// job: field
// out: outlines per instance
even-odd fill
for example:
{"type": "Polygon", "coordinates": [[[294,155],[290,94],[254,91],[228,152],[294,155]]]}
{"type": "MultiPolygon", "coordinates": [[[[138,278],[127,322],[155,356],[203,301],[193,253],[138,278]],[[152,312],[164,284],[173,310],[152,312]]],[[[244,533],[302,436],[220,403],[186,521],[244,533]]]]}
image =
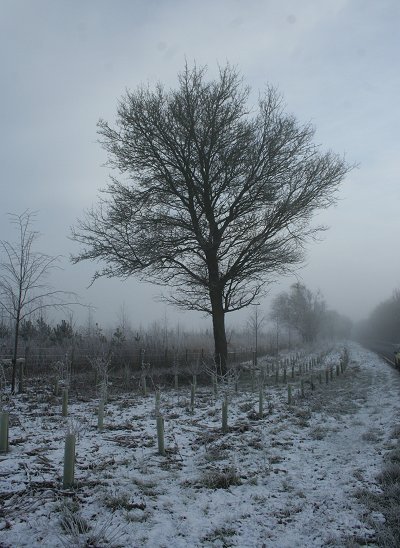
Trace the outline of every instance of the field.
{"type": "Polygon", "coordinates": [[[244,374],[236,392],[234,386],[218,386],[218,395],[207,385],[198,384],[192,410],[190,387],[161,388],[158,406],[151,391],[145,398],[138,389],[127,393],[114,393],[111,385],[102,430],[98,429],[97,414],[98,400],[81,391],[70,394],[68,417],[61,416],[61,400],[44,381],[27,386],[26,392],[10,399],[10,452],[0,455],[0,547],[36,546],[155,547],[237,546],[246,547],[391,546],[394,542],[384,504],[378,502],[386,494],[382,474],[390,456],[398,453],[400,376],[375,355],[353,343],[348,343],[349,363],[343,374],[338,368],[344,345],[332,348],[322,361],[300,375],[296,363],[294,380],[289,369],[286,384],[271,371],[264,384],[262,418],[259,406],[259,391],[244,374]],[[67,431],[76,433],[75,487],[62,489],[64,438],[67,431]],[[165,456],[158,453],[156,414],[164,416],[165,456]],[[226,433],[221,428],[221,409],[225,388],[228,392],[228,425],[226,433]],[[292,384],[292,400],[289,405],[287,383],[292,384]]]}

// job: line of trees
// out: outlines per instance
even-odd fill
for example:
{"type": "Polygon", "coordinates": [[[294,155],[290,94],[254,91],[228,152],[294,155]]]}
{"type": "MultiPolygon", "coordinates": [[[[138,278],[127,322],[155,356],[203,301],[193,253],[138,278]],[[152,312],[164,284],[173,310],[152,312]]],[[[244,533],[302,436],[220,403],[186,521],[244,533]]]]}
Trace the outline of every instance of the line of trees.
{"type": "Polygon", "coordinates": [[[357,332],[358,338],[365,341],[384,341],[395,344],[400,344],[400,289],[396,289],[393,293],[392,296],[379,304],[374,308],[369,317],[358,325],[357,332]]]}
{"type": "MultiPolygon", "coordinates": [[[[28,318],[20,321],[19,332],[20,339],[26,343],[33,340],[39,343],[47,344],[49,343],[57,345],[65,345],[76,335],[71,324],[68,320],[63,319],[54,326],[46,322],[42,316],[38,318],[28,318]]],[[[0,339],[10,339],[13,330],[6,321],[0,321],[0,339]]]]}
{"type": "MultiPolygon", "coordinates": [[[[26,357],[27,372],[32,375],[51,371],[54,363],[67,357],[74,372],[85,372],[90,366],[90,358],[107,356],[114,371],[140,371],[143,362],[150,365],[153,370],[176,367],[185,368],[201,368],[204,362],[210,367],[213,357],[213,338],[210,329],[186,331],[179,325],[168,325],[163,321],[154,322],[145,328],[132,329],[128,320],[125,325],[117,324],[113,327],[103,327],[91,321],[82,326],[78,326],[71,320],[62,320],[55,324],[42,318],[32,318],[21,323],[20,334],[19,357],[26,357]]],[[[229,364],[232,366],[240,361],[246,361],[254,358],[254,331],[246,327],[228,330],[229,350],[229,364]]],[[[12,330],[0,320],[0,357],[9,358],[12,354],[12,330]]],[[[258,349],[264,355],[268,350],[273,351],[268,333],[260,330],[258,334],[258,349]]]]}

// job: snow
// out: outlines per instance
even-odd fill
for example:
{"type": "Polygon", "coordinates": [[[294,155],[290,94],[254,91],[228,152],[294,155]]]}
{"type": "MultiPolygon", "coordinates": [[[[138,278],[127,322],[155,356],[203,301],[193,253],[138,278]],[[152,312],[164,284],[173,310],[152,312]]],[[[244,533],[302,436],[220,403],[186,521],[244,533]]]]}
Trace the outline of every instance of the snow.
{"type": "MultiPolygon", "coordinates": [[[[164,417],[166,456],[157,455],[155,402],[152,394],[144,398],[139,393],[113,394],[107,404],[103,432],[97,430],[97,400],[85,401],[79,395],[70,402],[68,419],[61,416],[61,402],[44,386],[10,399],[10,452],[0,457],[0,547],[46,546],[185,547],[189,546],[294,547],[344,546],[351,539],[360,539],[373,546],[374,530],[365,517],[368,511],[355,495],[359,489],[380,490],[375,476],[380,472],[385,455],[393,445],[392,432],[399,420],[400,375],[374,354],[353,343],[348,343],[350,362],[345,372],[328,383],[316,381],[315,392],[307,383],[304,399],[300,394],[300,376],[293,381],[294,403],[287,404],[287,387],[281,383],[276,386],[272,372],[265,386],[264,418],[258,419],[258,391],[251,393],[250,384],[241,385],[238,394],[229,394],[229,433],[221,433],[221,396],[214,398],[210,387],[197,387],[194,414],[190,412],[190,388],[182,387],[179,391],[164,389],[161,394],[161,411],[164,417]],[[64,440],[67,429],[77,431],[76,488],[62,490],[64,440]]],[[[326,356],[320,368],[338,363],[341,347],[336,347],[326,356]]],[[[383,521],[379,514],[373,516],[376,522],[383,521]]]]}

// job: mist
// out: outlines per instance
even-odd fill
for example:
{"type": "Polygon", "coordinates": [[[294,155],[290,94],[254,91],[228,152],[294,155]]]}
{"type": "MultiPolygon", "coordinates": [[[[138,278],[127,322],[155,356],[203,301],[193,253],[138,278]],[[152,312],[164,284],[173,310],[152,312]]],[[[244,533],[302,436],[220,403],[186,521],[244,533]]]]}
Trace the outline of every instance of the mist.
{"type": "MultiPolygon", "coordinates": [[[[397,1],[331,1],[320,3],[315,1],[295,2],[202,2],[201,6],[191,2],[146,3],[122,1],[115,6],[105,2],[66,3],[2,1],[0,41],[3,73],[0,100],[3,129],[1,137],[2,170],[0,212],[0,239],[13,242],[15,234],[6,213],[20,213],[28,209],[38,212],[35,227],[42,235],[38,243],[39,250],[50,255],[63,255],[62,269],[52,275],[51,282],[56,289],[76,292],[84,305],[90,305],[95,321],[105,326],[117,325],[119,311],[123,305],[132,325],[140,327],[167,318],[170,325],[185,325],[193,329],[210,327],[210,319],[201,313],[181,312],[159,300],[162,288],[132,279],[101,279],[90,285],[97,265],[91,263],[72,265],[68,257],[77,251],[77,245],[69,239],[71,225],[98,200],[99,191],[109,182],[110,169],[105,166],[106,154],[99,144],[96,125],[100,117],[113,123],[118,103],[125,90],[161,81],[172,88],[186,60],[208,66],[212,75],[227,60],[237,66],[252,89],[252,99],[268,84],[276,85],[284,96],[286,108],[303,122],[310,122],[317,128],[316,139],[325,150],[330,148],[359,166],[349,174],[341,188],[337,206],[320,213],[313,222],[329,227],[320,240],[309,244],[306,261],[291,278],[276,277],[268,296],[259,301],[260,307],[267,315],[274,297],[297,281],[322,294],[331,308],[357,322],[365,317],[399,285],[400,258],[396,253],[399,230],[398,140],[399,112],[396,108],[400,77],[396,68],[399,50],[396,30],[400,7],[397,1]]],[[[244,326],[251,311],[247,309],[227,315],[228,326],[244,326]]],[[[87,324],[88,308],[78,307],[72,311],[76,324],[87,324]]],[[[56,322],[62,317],[56,313],[49,313],[56,322]]]]}

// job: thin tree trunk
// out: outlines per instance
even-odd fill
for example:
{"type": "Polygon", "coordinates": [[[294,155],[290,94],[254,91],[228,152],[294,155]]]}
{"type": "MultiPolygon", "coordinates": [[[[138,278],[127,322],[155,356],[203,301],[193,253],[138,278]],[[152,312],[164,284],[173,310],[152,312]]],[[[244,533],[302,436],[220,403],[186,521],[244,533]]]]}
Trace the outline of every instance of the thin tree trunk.
{"type": "Polygon", "coordinates": [[[19,313],[16,319],[14,335],[14,346],[12,362],[12,378],[11,391],[14,395],[15,392],[16,376],[16,363],[18,350],[19,330],[20,322],[19,313]]]}

